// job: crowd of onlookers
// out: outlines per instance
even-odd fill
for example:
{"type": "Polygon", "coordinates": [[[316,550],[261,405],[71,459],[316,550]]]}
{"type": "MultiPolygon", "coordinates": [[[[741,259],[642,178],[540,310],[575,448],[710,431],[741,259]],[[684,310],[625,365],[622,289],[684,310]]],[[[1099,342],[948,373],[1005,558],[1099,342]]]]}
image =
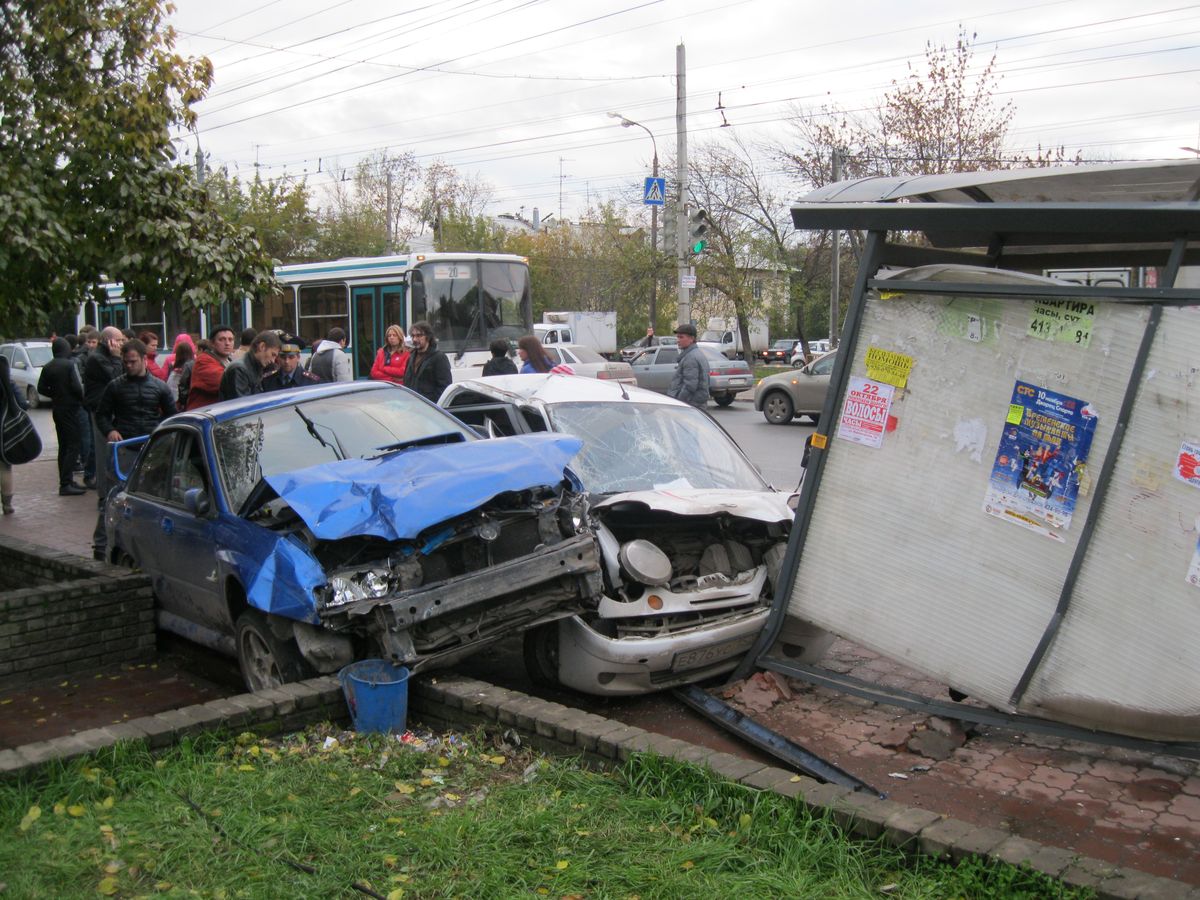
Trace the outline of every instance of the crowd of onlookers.
{"type": "MultiPolygon", "coordinates": [[[[53,360],[43,368],[36,390],[50,400],[58,442],[59,494],[70,497],[96,490],[100,512],[92,540],[95,558],[107,558],[103,516],[105,498],[114,481],[112,444],[148,434],[165,418],[181,410],[193,410],[221,400],[325,382],[349,381],[353,378],[344,328],[334,327],[312,349],[307,361],[301,366],[302,341],[276,330],[245,329],[239,337],[229,325],[217,325],[205,339],[195,340],[187,333],[177,335],[168,353],[159,355],[159,335],[146,329],[139,333],[110,326],[100,329],[85,325],[79,333],[52,338],[53,360]]],[[[370,371],[371,378],[405,386],[435,403],[452,381],[450,359],[439,349],[430,324],[421,320],[411,325],[407,338],[400,325],[389,325],[370,371]]],[[[573,375],[569,366],[553,361],[537,337],[528,334],[517,341],[518,370],[508,341],[499,338],[490,344],[491,358],[484,366],[482,375],[553,372],[573,375]]],[[[0,451],[0,493],[4,515],[14,512],[12,467],[0,451]]],[[[25,408],[25,398],[12,387],[6,362],[0,357],[0,389],[7,389],[0,410],[25,408]]]]}

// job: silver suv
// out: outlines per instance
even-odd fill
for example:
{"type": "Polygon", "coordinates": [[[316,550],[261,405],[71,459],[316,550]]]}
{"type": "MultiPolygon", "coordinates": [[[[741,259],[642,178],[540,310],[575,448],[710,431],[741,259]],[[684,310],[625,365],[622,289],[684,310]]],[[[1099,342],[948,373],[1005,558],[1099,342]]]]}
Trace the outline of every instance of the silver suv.
{"type": "Polygon", "coordinates": [[[43,366],[50,362],[53,357],[51,342],[42,340],[30,340],[7,343],[0,345],[0,355],[8,360],[12,380],[18,391],[22,391],[30,407],[35,409],[40,403],[50,403],[50,399],[38,393],[37,386],[43,366]]]}

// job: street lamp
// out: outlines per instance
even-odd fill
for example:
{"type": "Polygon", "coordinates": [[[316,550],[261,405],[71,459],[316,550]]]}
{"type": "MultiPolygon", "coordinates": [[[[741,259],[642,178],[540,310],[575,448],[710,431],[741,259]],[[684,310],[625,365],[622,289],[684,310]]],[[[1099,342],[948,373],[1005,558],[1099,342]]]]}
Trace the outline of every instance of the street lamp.
{"type": "MultiPolygon", "coordinates": [[[[653,265],[650,303],[649,308],[649,325],[654,326],[657,315],[657,267],[658,257],[657,238],[658,226],[657,205],[652,205],[651,241],[653,265]]],[[[617,112],[610,111],[607,115],[611,118],[618,119],[622,127],[626,128],[635,126],[644,130],[651,138],[653,147],[652,176],[657,180],[659,173],[659,164],[656,140],[652,131],[645,126],[628,118],[617,112]]]]}

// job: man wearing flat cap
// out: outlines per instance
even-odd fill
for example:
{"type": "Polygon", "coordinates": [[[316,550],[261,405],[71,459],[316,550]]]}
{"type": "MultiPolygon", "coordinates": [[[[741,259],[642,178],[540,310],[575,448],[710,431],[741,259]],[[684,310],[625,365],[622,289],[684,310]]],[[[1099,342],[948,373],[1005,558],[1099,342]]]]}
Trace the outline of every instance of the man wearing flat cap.
{"type": "Polygon", "coordinates": [[[310,371],[307,371],[299,365],[301,348],[295,343],[284,343],[281,347],[277,362],[277,369],[263,379],[263,391],[281,390],[296,387],[301,387],[322,382],[320,377],[310,371]]]}
{"type": "Polygon", "coordinates": [[[675,328],[680,353],[678,363],[667,391],[668,395],[702,409],[706,408],[709,398],[709,384],[708,365],[703,353],[696,345],[697,332],[693,324],[682,323],[675,328]]]}

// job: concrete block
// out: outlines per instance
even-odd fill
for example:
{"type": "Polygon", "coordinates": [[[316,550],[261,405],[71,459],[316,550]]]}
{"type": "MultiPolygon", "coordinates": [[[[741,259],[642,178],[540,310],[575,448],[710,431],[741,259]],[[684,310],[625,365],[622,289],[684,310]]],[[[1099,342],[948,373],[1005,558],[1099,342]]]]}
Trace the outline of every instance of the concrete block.
{"type": "Polygon", "coordinates": [[[919,845],[921,853],[936,858],[950,856],[952,846],[972,831],[976,826],[959,819],[945,818],[940,821],[932,824],[922,830],[919,836],[919,845]]]}
{"type": "Polygon", "coordinates": [[[998,828],[982,827],[974,827],[970,832],[958,839],[950,849],[952,860],[959,862],[968,857],[977,856],[987,856],[1012,835],[1008,832],[998,828]]]}
{"type": "Polygon", "coordinates": [[[626,740],[638,734],[645,734],[644,730],[632,726],[624,725],[619,729],[609,732],[598,738],[596,753],[606,759],[617,761],[620,745],[626,740]]]}
{"type": "Polygon", "coordinates": [[[741,779],[742,784],[762,790],[774,791],[774,787],[778,782],[788,780],[792,774],[784,770],[770,765],[758,771],[752,773],[741,779]]]}
{"type": "Polygon", "coordinates": [[[5,749],[0,751],[0,777],[12,776],[21,773],[30,767],[31,763],[14,749],[5,749]]]}
{"type": "Polygon", "coordinates": [[[717,753],[707,759],[706,764],[714,773],[733,781],[737,781],[750,774],[766,768],[765,764],[726,753],[717,753]]]}
{"type": "Polygon", "coordinates": [[[705,768],[707,768],[707,760],[718,752],[714,750],[700,745],[691,744],[677,752],[674,758],[679,761],[705,768]]]}
{"type": "Polygon", "coordinates": [[[847,832],[868,839],[875,839],[883,834],[886,820],[907,808],[900,804],[863,792],[850,792],[834,802],[831,812],[835,822],[847,832]]]}
{"type": "Polygon", "coordinates": [[[1096,889],[1104,880],[1111,878],[1120,868],[1115,864],[1088,857],[1077,857],[1062,873],[1059,877],[1063,883],[1075,887],[1096,889]]]}
{"type": "Polygon", "coordinates": [[[943,817],[938,813],[912,807],[898,812],[883,823],[883,839],[889,844],[902,850],[913,850],[917,847],[920,835],[926,829],[941,821],[943,817]]]}
{"type": "Polygon", "coordinates": [[[836,801],[850,792],[848,788],[826,783],[817,783],[815,787],[803,792],[800,798],[815,816],[819,816],[831,812],[836,801]]]}
{"type": "Polygon", "coordinates": [[[631,735],[618,742],[616,750],[616,758],[618,762],[624,762],[635,753],[650,752],[654,736],[651,732],[642,731],[637,734],[631,735]]]}
{"type": "Polygon", "coordinates": [[[784,771],[783,776],[771,785],[771,790],[782,796],[793,799],[800,797],[806,792],[819,787],[819,782],[809,777],[784,771]]]}
{"type": "Polygon", "coordinates": [[[296,710],[296,701],[294,697],[280,689],[269,689],[256,693],[260,696],[270,701],[274,707],[274,712],[271,718],[289,715],[296,710]]]}

